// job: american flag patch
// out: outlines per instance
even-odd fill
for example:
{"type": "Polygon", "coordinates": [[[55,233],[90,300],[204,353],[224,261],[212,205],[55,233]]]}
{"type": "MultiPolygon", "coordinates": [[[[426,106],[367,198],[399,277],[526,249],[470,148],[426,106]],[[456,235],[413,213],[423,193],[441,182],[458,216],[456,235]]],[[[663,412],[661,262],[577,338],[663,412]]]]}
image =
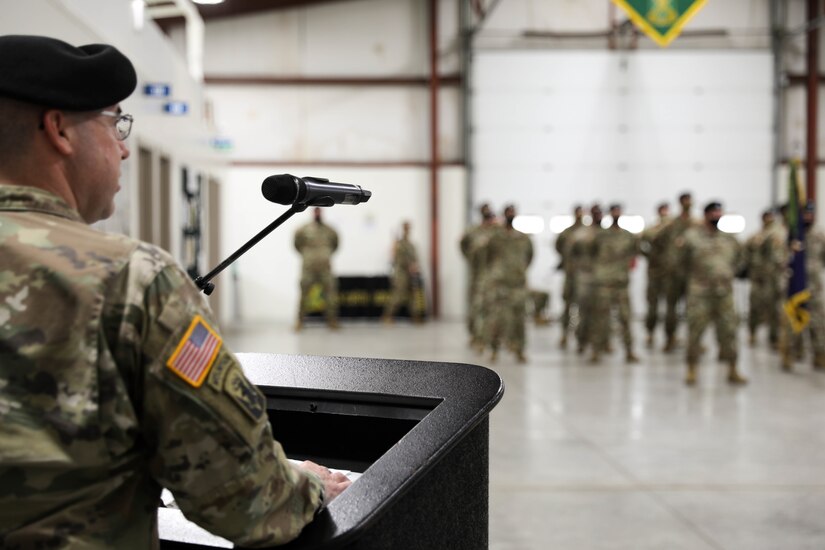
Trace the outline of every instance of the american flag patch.
{"type": "Polygon", "coordinates": [[[221,338],[213,331],[200,315],[196,315],[174,352],[165,365],[188,383],[196,388],[201,386],[215,360],[222,342],[221,338]]]}

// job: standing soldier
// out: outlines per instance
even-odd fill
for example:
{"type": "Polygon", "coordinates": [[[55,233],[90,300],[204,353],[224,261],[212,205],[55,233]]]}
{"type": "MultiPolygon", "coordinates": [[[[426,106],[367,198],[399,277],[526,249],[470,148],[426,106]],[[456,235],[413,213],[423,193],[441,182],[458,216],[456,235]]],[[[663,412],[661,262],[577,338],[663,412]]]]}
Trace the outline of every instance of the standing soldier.
{"type": "Polygon", "coordinates": [[[676,333],[678,326],[678,305],[685,296],[687,289],[687,276],[679,262],[683,254],[683,249],[685,242],[685,234],[690,228],[702,225],[691,218],[692,197],[690,193],[684,193],[679,196],[679,202],[682,210],[679,216],[663,227],[654,240],[653,246],[658,250],[662,250],[662,267],[667,283],[666,287],[667,297],[667,309],[665,321],[666,343],[664,348],[665,352],[673,351],[676,346],[676,333]]]}
{"type": "Polygon", "coordinates": [[[533,248],[530,238],[513,227],[516,211],[514,205],[509,205],[504,209],[505,226],[497,228],[491,235],[485,250],[486,262],[489,277],[485,285],[485,335],[486,343],[492,350],[492,361],[497,358],[498,350],[502,341],[516,356],[519,363],[527,362],[524,354],[526,299],[528,294],[526,273],[533,256],[533,248]]]}
{"type": "Polygon", "coordinates": [[[638,254],[639,242],[636,236],[618,225],[622,210],[620,205],[615,204],[610,206],[612,221],[611,227],[597,233],[593,243],[593,298],[591,327],[592,349],[592,362],[598,363],[602,354],[609,349],[611,313],[615,308],[622,331],[626,354],[626,362],[635,364],[638,360],[633,351],[630,304],[628,288],[629,282],[629,271],[635,258],[638,254]]]}
{"type": "Polygon", "coordinates": [[[750,346],[756,343],[756,332],[760,324],[767,324],[769,329],[769,342],[774,349],[778,344],[780,325],[780,313],[783,275],[786,261],[786,236],[781,224],[776,223],[773,210],[766,210],[762,215],[762,229],[748,239],[745,244],[745,258],[750,285],[748,326],[750,346]]]}
{"type": "Polygon", "coordinates": [[[743,250],[736,238],[717,229],[722,213],[722,205],[717,202],[711,202],[704,208],[705,220],[703,226],[691,228],[684,236],[685,242],[681,249],[683,256],[682,265],[688,277],[687,308],[688,336],[687,357],[688,370],[685,381],[689,386],[696,383],[698,362],[702,352],[701,338],[709,323],[714,322],[719,350],[719,358],[729,364],[728,382],[732,384],[744,384],[748,381],[738,373],[737,366],[737,348],[736,339],[738,320],[734,307],[733,292],[733,280],[744,260],[743,250]]]}
{"type": "Polygon", "coordinates": [[[384,310],[383,319],[384,323],[391,323],[396,310],[400,304],[406,302],[409,313],[415,323],[421,323],[423,319],[424,308],[417,252],[409,237],[411,225],[409,221],[404,221],[402,237],[394,243],[393,252],[391,293],[384,310]]]}
{"type": "Polygon", "coordinates": [[[555,243],[555,248],[560,257],[560,267],[564,272],[564,283],[562,295],[564,303],[564,308],[561,318],[561,325],[562,335],[560,341],[561,349],[566,349],[571,319],[571,309],[575,304],[577,280],[577,271],[578,267],[570,252],[573,242],[587,231],[583,221],[583,215],[584,211],[582,205],[575,205],[574,210],[574,223],[559,234],[555,243]]]}
{"type": "MultiPolygon", "coordinates": [[[[802,213],[802,219],[805,232],[804,239],[805,265],[807,288],[810,294],[807,304],[807,310],[810,317],[806,330],[809,336],[813,357],[813,366],[815,370],[825,370],[825,304],[823,300],[823,289],[822,277],[825,270],[825,233],[820,229],[814,227],[815,215],[815,208],[813,202],[808,202],[802,213]]],[[[788,371],[792,370],[792,356],[794,351],[789,343],[793,339],[801,348],[802,342],[801,334],[794,339],[786,320],[787,327],[782,352],[783,369],[788,371]]]]}
{"type": "Polygon", "coordinates": [[[574,240],[569,247],[569,256],[576,267],[577,278],[576,293],[574,300],[578,307],[579,313],[579,323],[576,330],[578,353],[583,353],[590,342],[593,298],[593,287],[592,283],[593,267],[593,249],[594,241],[598,234],[604,230],[601,226],[603,215],[600,205],[594,204],[591,208],[591,223],[578,239],[574,240]]]}
{"type": "Polygon", "coordinates": [[[338,328],[338,295],[337,282],[332,272],[331,265],[332,254],[337,250],[339,241],[337,232],[323,222],[320,208],[314,208],[314,221],[299,228],[295,235],[294,246],[301,255],[303,261],[300,285],[301,293],[296,324],[296,331],[300,331],[303,326],[303,319],[309,309],[309,303],[312,296],[311,290],[315,284],[320,284],[322,288],[324,305],[327,323],[330,328],[338,328]]]}
{"type": "Polygon", "coordinates": [[[664,250],[660,248],[661,242],[656,240],[657,236],[670,220],[668,203],[661,203],[657,208],[658,219],[656,223],[642,233],[640,241],[640,251],[647,259],[647,289],[646,293],[647,303],[647,311],[645,323],[647,331],[647,348],[653,348],[655,331],[659,318],[659,306],[660,300],[666,301],[667,278],[663,263],[664,250]]]}
{"type": "Polygon", "coordinates": [[[468,304],[467,327],[470,334],[470,346],[483,349],[483,293],[481,289],[481,282],[484,275],[483,262],[483,254],[480,253],[484,248],[491,232],[496,227],[494,213],[486,202],[479,208],[482,219],[479,224],[468,229],[462,237],[460,244],[461,251],[467,262],[469,273],[468,304]]]}

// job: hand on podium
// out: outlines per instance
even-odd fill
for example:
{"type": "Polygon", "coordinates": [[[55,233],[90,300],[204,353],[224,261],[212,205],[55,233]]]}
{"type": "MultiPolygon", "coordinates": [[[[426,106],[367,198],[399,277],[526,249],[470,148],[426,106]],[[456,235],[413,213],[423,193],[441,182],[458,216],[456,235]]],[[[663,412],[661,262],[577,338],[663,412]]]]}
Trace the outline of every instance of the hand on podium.
{"type": "Polygon", "coordinates": [[[324,485],[325,505],[330,502],[353,483],[342,472],[334,472],[323,466],[307,460],[300,463],[296,466],[312,473],[321,479],[324,485]]]}

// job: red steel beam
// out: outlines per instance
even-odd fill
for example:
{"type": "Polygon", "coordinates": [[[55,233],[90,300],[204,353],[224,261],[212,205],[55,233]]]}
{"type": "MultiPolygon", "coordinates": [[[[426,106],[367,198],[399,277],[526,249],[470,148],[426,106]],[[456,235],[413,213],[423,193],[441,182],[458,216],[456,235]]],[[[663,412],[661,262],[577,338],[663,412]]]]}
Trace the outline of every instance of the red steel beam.
{"type": "MultiPolygon", "coordinates": [[[[807,60],[806,64],[807,76],[807,103],[806,110],[807,114],[806,143],[806,188],[808,200],[816,201],[816,179],[818,152],[818,134],[817,130],[818,116],[819,70],[819,28],[816,26],[807,33],[807,60]]],[[[807,0],[807,21],[814,21],[820,14],[820,0],[807,0]]]]}
{"type": "MultiPolygon", "coordinates": [[[[211,85],[250,85],[273,86],[386,86],[431,86],[431,76],[380,76],[372,77],[368,76],[360,77],[326,76],[266,76],[244,75],[219,75],[213,74],[204,76],[205,83],[211,85]]],[[[438,85],[460,86],[462,82],[461,74],[438,75],[438,85]]]]}

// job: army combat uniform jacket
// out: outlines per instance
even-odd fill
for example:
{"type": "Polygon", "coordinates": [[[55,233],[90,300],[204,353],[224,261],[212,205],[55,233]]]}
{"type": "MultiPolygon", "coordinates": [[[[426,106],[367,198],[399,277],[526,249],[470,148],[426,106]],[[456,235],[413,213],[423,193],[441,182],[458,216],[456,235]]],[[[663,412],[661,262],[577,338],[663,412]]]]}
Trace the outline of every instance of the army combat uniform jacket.
{"type": "Polygon", "coordinates": [[[93,230],[60,198],[35,188],[0,185],[0,548],[146,549],[157,545],[157,508],[162,485],[171,490],[186,517],[216,534],[243,545],[272,545],[293,539],[312,518],[323,496],[320,480],[291,466],[271,434],[263,394],[245,378],[235,357],[224,346],[198,290],[167,253],[149,244],[93,230]]]}

